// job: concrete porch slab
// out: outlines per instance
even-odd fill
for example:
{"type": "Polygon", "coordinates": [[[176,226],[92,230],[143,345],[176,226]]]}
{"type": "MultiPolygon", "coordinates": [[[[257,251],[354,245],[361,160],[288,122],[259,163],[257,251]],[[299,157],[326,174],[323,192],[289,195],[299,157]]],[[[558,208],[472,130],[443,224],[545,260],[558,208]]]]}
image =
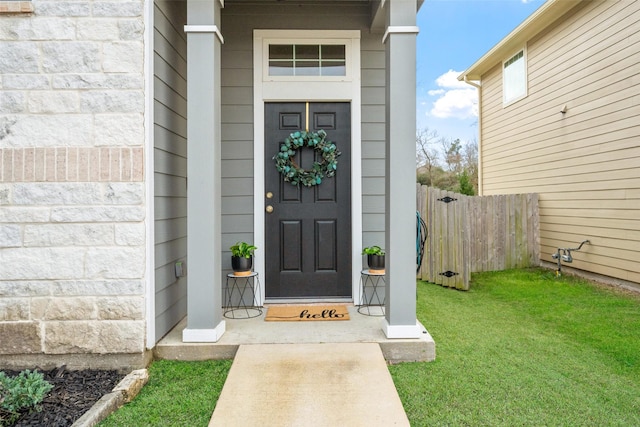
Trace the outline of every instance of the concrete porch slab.
{"type": "Polygon", "coordinates": [[[186,317],[182,321],[157,343],[154,352],[155,359],[187,360],[233,359],[240,345],[261,344],[307,344],[330,343],[378,343],[385,358],[389,363],[417,361],[431,361],[435,359],[435,341],[421,324],[422,336],[416,339],[387,339],[382,330],[383,317],[369,316],[358,313],[357,307],[349,306],[350,321],[283,322],[264,322],[265,313],[252,319],[226,319],[226,332],[217,343],[182,343],[182,332],[186,325],[186,317]]]}

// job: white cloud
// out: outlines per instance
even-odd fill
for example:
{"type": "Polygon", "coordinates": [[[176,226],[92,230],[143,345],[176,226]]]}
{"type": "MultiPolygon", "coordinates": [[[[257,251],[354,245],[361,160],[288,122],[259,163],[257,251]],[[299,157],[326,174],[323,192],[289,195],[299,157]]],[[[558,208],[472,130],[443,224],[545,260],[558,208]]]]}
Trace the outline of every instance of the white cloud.
{"type": "Polygon", "coordinates": [[[457,79],[461,72],[450,70],[445,73],[436,79],[436,83],[439,87],[448,88],[446,89],[466,88],[470,87],[464,82],[462,82],[457,79]]]}
{"type": "Polygon", "coordinates": [[[477,95],[475,89],[471,88],[469,89],[455,89],[447,91],[444,95],[438,98],[433,104],[430,115],[440,118],[454,118],[465,119],[477,117],[477,95]]]}
{"type": "Polygon", "coordinates": [[[444,119],[449,118],[468,119],[478,116],[478,108],[477,93],[476,89],[463,82],[458,81],[457,77],[461,73],[453,70],[450,70],[437,78],[435,82],[441,89],[429,90],[429,95],[438,97],[433,103],[433,107],[430,111],[429,115],[444,119]]]}

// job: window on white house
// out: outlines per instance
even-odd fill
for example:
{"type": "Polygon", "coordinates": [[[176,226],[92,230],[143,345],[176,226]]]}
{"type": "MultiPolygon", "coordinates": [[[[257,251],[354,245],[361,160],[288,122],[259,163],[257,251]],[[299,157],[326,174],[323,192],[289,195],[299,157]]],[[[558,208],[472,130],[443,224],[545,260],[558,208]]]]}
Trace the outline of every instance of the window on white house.
{"type": "Polygon", "coordinates": [[[346,50],[345,45],[323,44],[269,44],[269,76],[346,76],[346,50]]]}
{"type": "Polygon", "coordinates": [[[503,63],[503,100],[505,104],[509,103],[517,99],[525,96],[527,91],[526,82],[526,67],[524,50],[522,50],[503,63]]]}

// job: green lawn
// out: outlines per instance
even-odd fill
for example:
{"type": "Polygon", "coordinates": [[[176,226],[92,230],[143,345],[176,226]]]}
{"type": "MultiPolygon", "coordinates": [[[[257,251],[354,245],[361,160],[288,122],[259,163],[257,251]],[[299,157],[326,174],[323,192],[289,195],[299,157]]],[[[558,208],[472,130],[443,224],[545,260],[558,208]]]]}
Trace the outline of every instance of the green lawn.
{"type": "MultiPolygon", "coordinates": [[[[566,276],[558,279],[548,270],[533,269],[474,274],[470,291],[462,292],[426,283],[418,283],[418,317],[435,339],[437,360],[429,363],[407,363],[389,367],[412,426],[616,426],[640,426],[640,295],[614,291],[566,276]]],[[[104,422],[102,426],[206,426],[231,364],[231,361],[185,362],[157,361],[151,365],[149,382],[134,401],[119,410],[104,422]]]]}
{"type": "Polygon", "coordinates": [[[159,360],[153,363],[149,369],[149,381],[134,400],[108,417],[100,426],[120,426],[124,427],[157,426],[207,426],[210,419],[231,365],[231,360],[220,361],[186,362],[159,360]]]}
{"type": "Polygon", "coordinates": [[[389,367],[412,426],[460,425],[485,426],[543,425],[554,426],[640,426],[640,295],[617,293],[568,276],[557,279],[549,271],[533,269],[474,274],[470,292],[457,291],[426,283],[418,283],[418,317],[436,340],[437,361],[430,363],[410,363],[389,367]]]}

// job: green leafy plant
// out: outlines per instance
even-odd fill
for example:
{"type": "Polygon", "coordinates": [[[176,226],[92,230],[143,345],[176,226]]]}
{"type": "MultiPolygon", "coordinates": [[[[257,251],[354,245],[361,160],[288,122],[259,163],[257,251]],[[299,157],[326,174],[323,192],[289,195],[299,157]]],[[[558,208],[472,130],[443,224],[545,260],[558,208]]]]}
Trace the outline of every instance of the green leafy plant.
{"type": "Polygon", "coordinates": [[[41,373],[34,371],[26,370],[21,372],[16,377],[9,377],[4,372],[0,372],[0,426],[11,425],[20,417],[23,412],[29,412],[33,410],[40,410],[39,405],[47,394],[53,387],[50,383],[46,381],[41,373]]]}
{"type": "Polygon", "coordinates": [[[230,247],[231,253],[232,251],[232,256],[239,257],[247,258],[251,258],[253,254],[257,247],[249,244],[245,242],[237,242],[236,244],[230,247]]]}
{"type": "Polygon", "coordinates": [[[378,246],[369,246],[371,247],[367,247],[363,248],[362,255],[376,255],[383,256],[385,255],[385,251],[378,246]]]}

